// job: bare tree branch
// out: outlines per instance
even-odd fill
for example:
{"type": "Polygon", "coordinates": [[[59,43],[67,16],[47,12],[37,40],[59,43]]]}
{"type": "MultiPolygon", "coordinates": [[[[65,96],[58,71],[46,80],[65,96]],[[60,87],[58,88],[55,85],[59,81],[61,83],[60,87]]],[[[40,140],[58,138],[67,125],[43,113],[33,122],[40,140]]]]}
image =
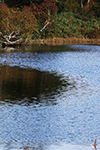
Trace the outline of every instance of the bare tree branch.
{"type": "Polygon", "coordinates": [[[3,43],[6,45],[13,45],[22,43],[23,41],[22,37],[21,36],[18,40],[16,36],[18,33],[16,32],[15,34],[14,30],[9,36],[5,35],[4,36],[2,32],[0,32],[0,37],[2,37],[4,41],[3,43]],[[11,39],[13,39],[15,38],[17,40],[11,41],[11,39]]]}
{"type": "Polygon", "coordinates": [[[41,33],[50,23],[48,20],[47,22],[44,26],[40,31],[41,33]]]}

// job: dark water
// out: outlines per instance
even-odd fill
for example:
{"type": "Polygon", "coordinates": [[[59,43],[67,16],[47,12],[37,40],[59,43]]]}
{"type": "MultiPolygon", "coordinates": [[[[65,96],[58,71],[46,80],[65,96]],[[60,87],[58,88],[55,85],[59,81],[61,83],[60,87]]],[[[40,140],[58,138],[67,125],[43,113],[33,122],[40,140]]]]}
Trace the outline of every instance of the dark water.
{"type": "Polygon", "coordinates": [[[63,143],[62,149],[74,150],[77,148],[68,146],[70,145],[79,145],[80,149],[94,149],[91,147],[83,147],[86,146],[91,146],[96,138],[98,139],[98,146],[100,143],[100,46],[84,45],[71,45],[69,46],[35,46],[29,47],[8,51],[0,50],[0,140],[1,150],[15,150],[23,149],[30,146],[30,150],[32,149],[37,150],[54,150],[59,149],[59,144],[63,143]],[[63,147],[67,144],[67,148],[63,147]]]}

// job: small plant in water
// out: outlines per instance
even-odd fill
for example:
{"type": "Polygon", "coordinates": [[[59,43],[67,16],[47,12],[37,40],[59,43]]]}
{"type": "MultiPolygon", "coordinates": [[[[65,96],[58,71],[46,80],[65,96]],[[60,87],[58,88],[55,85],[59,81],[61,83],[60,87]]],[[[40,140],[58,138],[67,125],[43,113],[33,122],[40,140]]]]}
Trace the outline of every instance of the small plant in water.
{"type": "Polygon", "coordinates": [[[96,138],[93,145],[96,149],[97,144],[97,142],[96,144],[97,140],[96,138]]]}

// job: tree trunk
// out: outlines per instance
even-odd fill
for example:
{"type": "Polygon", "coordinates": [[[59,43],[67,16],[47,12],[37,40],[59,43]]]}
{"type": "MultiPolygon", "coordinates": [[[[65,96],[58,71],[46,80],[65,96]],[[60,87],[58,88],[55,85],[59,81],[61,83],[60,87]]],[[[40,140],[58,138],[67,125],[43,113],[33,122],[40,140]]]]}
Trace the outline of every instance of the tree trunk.
{"type": "Polygon", "coordinates": [[[51,23],[50,20],[50,9],[48,9],[48,19],[46,21],[44,27],[39,31],[41,32],[51,23]]]}
{"type": "Polygon", "coordinates": [[[88,3],[90,3],[90,0],[88,0],[88,3]]]}
{"type": "Polygon", "coordinates": [[[81,5],[80,3],[82,9],[83,7],[83,0],[81,0],[81,5]]]}

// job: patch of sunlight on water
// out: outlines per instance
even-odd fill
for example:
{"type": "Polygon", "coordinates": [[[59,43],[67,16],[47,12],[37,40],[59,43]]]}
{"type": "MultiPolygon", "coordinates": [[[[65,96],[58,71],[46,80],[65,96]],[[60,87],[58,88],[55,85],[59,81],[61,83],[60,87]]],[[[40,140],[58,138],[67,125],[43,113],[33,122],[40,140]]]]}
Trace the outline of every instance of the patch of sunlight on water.
{"type": "Polygon", "coordinates": [[[62,143],[64,144],[58,145],[52,145],[47,149],[50,150],[98,150],[100,149],[96,149],[92,146],[86,146],[80,145],[76,145],[72,144],[74,145],[70,144],[62,143]]]}
{"type": "MultiPolygon", "coordinates": [[[[84,46],[82,45],[78,46],[70,46],[60,47],[61,51],[60,52],[42,52],[40,53],[31,51],[27,52],[22,50],[11,53],[4,52],[4,53],[0,52],[0,142],[6,144],[4,145],[1,144],[0,150],[23,150],[26,145],[31,147],[30,150],[94,150],[93,141],[96,137],[98,140],[97,150],[100,150],[100,108],[100,46],[84,46]],[[60,143],[57,146],[56,143],[60,143]]],[[[52,49],[50,48],[53,51],[53,46],[52,49]]]]}
{"type": "Polygon", "coordinates": [[[100,146],[98,146],[95,148],[94,146],[90,145],[80,145],[70,144],[62,143],[57,145],[45,146],[41,147],[40,145],[40,147],[36,146],[32,147],[29,146],[25,147],[21,147],[17,146],[19,147],[15,146],[18,148],[14,148],[16,147],[12,145],[13,146],[5,146],[4,144],[0,145],[0,150],[26,150],[24,149],[29,150],[100,150],[100,146]]]}

